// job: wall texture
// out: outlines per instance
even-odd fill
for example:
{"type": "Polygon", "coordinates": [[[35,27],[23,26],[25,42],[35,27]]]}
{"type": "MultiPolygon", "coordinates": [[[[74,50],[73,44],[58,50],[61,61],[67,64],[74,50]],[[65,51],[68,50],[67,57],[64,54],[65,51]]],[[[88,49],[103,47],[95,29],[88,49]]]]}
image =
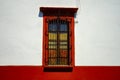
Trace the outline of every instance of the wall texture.
{"type": "Polygon", "coordinates": [[[120,32],[120,15],[119,17],[120,11],[120,0],[68,0],[19,0],[0,0],[0,65],[41,65],[42,63],[42,26],[43,28],[42,19],[42,14],[39,13],[39,7],[44,7],[42,6],[51,7],[78,7],[79,9],[77,15],[75,19],[75,59],[76,65],[95,65],[102,66],[100,65],[107,66],[120,66],[120,36],[119,38],[120,32]]]}

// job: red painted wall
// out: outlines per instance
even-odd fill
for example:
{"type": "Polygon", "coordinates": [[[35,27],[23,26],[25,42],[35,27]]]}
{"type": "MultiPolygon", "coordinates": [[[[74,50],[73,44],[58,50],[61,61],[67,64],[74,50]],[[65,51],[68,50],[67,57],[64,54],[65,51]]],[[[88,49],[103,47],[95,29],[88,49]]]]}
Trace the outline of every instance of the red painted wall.
{"type": "Polygon", "coordinates": [[[43,72],[43,67],[39,66],[0,66],[0,80],[120,80],[120,66],[80,66],[74,67],[72,72],[43,72]]]}

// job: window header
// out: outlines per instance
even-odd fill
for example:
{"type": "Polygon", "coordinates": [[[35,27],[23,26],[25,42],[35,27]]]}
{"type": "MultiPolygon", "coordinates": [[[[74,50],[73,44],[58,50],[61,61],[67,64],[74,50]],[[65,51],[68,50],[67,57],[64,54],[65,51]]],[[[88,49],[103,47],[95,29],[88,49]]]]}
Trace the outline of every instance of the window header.
{"type": "Polygon", "coordinates": [[[71,8],[57,7],[40,7],[40,11],[43,12],[44,15],[54,15],[56,14],[59,15],[57,14],[62,15],[73,15],[77,12],[78,8],[71,8]]]}

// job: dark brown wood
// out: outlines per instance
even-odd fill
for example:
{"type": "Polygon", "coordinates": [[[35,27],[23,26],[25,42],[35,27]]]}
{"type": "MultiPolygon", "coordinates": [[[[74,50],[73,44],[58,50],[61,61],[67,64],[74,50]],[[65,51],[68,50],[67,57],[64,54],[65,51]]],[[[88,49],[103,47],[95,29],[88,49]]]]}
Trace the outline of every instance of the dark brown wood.
{"type": "Polygon", "coordinates": [[[52,15],[50,16],[55,15],[53,16],[58,15],[62,16],[60,15],[69,16],[73,15],[73,17],[76,12],[77,12],[78,8],[72,8],[58,7],[40,7],[40,11],[43,12],[43,15],[52,15]]]}

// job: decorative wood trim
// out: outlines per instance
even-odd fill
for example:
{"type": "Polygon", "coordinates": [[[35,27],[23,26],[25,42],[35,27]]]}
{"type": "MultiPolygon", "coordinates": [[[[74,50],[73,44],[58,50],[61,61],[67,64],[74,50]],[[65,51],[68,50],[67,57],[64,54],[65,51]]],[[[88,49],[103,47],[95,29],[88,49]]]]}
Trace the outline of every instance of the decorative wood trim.
{"type": "Polygon", "coordinates": [[[60,17],[62,15],[67,16],[71,16],[69,15],[75,16],[73,15],[77,12],[78,8],[66,8],[62,7],[64,8],[60,7],[40,7],[40,11],[43,12],[43,15],[49,15],[53,16],[54,15],[58,15],[59,13],[60,17]]]}

